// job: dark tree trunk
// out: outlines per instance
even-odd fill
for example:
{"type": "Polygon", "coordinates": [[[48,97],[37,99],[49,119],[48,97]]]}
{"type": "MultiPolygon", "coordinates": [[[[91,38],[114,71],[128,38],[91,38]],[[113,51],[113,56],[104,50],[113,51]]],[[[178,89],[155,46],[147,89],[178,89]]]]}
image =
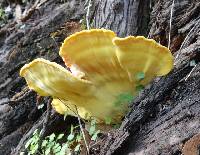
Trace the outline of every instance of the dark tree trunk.
{"type": "Polygon", "coordinates": [[[99,1],[97,0],[96,2],[94,16],[94,27],[97,28],[103,28],[112,30],[122,37],[129,35],[147,35],[148,31],[148,25],[150,14],[150,10],[149,5],[150,7],[150,1],[148,0],[103,0],[99,1]]]}
{"type": "MultiPolygon", "coordinates": [[[[164,77],[158,78],[150,85],[136,98],[130,111],[124,120],[119,130],[109,133],[107,137],[100,147],[100,154],[132,154],[165,155],[170,154],[178,155],[182,153],[185,155],[193,155],[197,149],[199,138],[200,125],[199,121],[200,113],[200,96],[200,67],[199,63],[200,57],[200,40],[199,36],[200,32],[200,2],[197,0],[184,0],[180,1],[176,0],[173,8],[172,27],[170,31],[170,13],[173,1],[157,0],[94,0],[89,14],[91,27],[111,29],[122,37],[130,35],[143,35],[156,40],[167,47],[170,33],[171,39],[170,48],[174,55],[175,59],[175,63],[174,70],[168,75],[164,77]]],[[[25,142],[32,134],[37,127],[41,129],[44,120],[46,112],[36,109],[37,98],[35,93],[27,89],[24,79],[20,78],[18,74],[20,67],[37,57],[42,57],[56,62],[62,64],[62,60],[58,56],[58,47],[66,36],[80,29],[79,20],[84,18],[86,12],[84,9],[85,0],[68,0],[64,4],[59,0],[48,0],[36,11],[22,24],[26,25],[25,29],[19,29],[16,22],[13,22],[0,29],[0,126],[0,154],[4,155],[13,154],[18,155],[24,148],[25,142]],[[57,32],[55,38],[50,36],[53,32],[57,32]]],[[[60,132],[64,130],[68,122],[72,121],[71,117],[64,122],[62,117],[53,113],[48,124],[48,129],[45,134],[47,135],[53,132],[60,132]]],[[[43,103],[47,103],[49,98],[45,98],[43,103]]]]}

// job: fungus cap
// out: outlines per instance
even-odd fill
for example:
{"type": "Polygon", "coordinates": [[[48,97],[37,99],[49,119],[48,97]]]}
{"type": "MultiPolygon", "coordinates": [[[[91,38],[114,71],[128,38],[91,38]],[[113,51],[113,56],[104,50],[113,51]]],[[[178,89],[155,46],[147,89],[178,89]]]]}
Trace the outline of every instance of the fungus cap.
{"type": "Polygon", "coordinates": [[[111,118],[112,123],[119,123],[126,113],[128,108],[129,101],[126,97],[131,98],[138,94],[137,85],[145,85],[152,81],[156,76],[160,76],[168,74],[172,68],[173,60],[171,52],[165,47],[157,43],[151,39],[147,39],[141,36],[137,37],[130,36],[125,38],[116,37],[115,33],[109,30],[101,29],[94,29],[90,30],[84,30],[74,34],[66,38],[60,49],[59,53],[63,59],[65,63],[70,69],[69,71],[58,64],[39,58],[24,66],[20,71],[20,75],[25,78],[29,87],[43,96],[51,96],[54,98],[52,104],[55,110],[61,114],[66,113],[70,115],[76,115],[76,108],[81,118],[88,120],[91,118],[95,118],[100,123],[105,123],[106,118],[111,118]],[[144,76],[141,80],[136,75],[143,72],[144,76]]]}

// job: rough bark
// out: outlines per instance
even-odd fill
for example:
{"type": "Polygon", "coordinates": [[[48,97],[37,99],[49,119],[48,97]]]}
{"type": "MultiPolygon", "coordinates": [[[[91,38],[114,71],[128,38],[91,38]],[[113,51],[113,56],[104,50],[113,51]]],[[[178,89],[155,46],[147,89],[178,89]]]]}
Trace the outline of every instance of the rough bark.
{"type": "MultiPolygon", "coordinates": [[[[123,122],[118,132],[110,133],[104,145],[102,145],[101,154],[146,154],[151,155],[181,154],[183,144],[194,135],[198,133],[200,128],[199,121],[199,104],[200,100],[199,95],[199,78],[200,76],[199,71],[200,67],[198,63],[200,59],[199,51],[200,45],[199,35],[200,29],[200,14],[198,10],[200,5],[199,1],[189,0],[182,1],[175,1],[172,22],[172,30],[169,29],[170,11],[172,5],[172,1],[155,1],[151,13],[149,26],[150,30],[148,36],[155,39],[165,46],[168,46],[168,35],[170,30],[172,40],[170,47],[175,57],[175,66],[173,71],[165,77],[156,79],[151,85],[147,87],[144,91],[133,103],[132,109],[123,122]],[[195,67],[190,65],[193,59],[196,63],[195,67]]],[[[119,20],[112,18],[107,23],[119,20]]],[[[136,19],[140,18],[141,14],[137,14],[136,19]]],[[[143,1],[137,1],[134,3],[139,3],[143,1]]],[[[134,34],[138,35],[137,30],[134,34]]],[[[133,25],[127,25],[132,28],[133,25]]],[[[141,25],[137,25],[141,28],[141,25]]]]}
{"type": "Polygon", "coordinates": [[[150,1],[148,0],[102,0],[100,1],[94,1],[96,2],[94,6],[93,5],[95,11],[93,15],[94,19],[93,22],[93,26],[96,28],[104,28],[112,30],[118,34],[116,35],[123,37],[129,35],[147,35],[149,16],[150,14],[149,9],[150,11],[149,5],[150,1]]]}

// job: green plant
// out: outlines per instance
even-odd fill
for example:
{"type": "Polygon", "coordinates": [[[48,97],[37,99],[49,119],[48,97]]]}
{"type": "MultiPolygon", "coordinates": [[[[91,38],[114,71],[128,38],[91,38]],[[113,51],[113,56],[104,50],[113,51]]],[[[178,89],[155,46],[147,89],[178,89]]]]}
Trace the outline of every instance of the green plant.
{"type": "Polygon", "coordinates": [[[136,87],[136,91],[140,92],[141,91],[145,88],[144,87],[142,84],[138,84],[136,87]]]}
{"type": "MultiPolygon", "coordinates": [[[[68,151],[68,155],[69,153],[68,143],[59,144],[61,143],[57,142],[64,137],[64,134],[59,134],[57,137],[54,133],[49,136],[46,137],[42,142],[41,146],[39,146],[40,141],[40,137],[41,133],[36,129],[33,134],[33,135],[27,142],[25,146],[25,147],[28,151],[28,155],[33,155],[37,153],[39,154],[46,155],[52,154],[55,155],[65,155],[68,151]],[[39,147],[41,147],[41,150],[39,150],[39,147]]],[[[23,154],[23,152],[20,153],[23,154]]]]}
{"type": "Polygon", "coordinates": [[[127,93],[123,93],[118,96],[117,95],[117,99],[115,103],[113,103],[117,106],[121,106],[122,104],[126,104],[131,102],[132,100],[133,102],[134,96],[129,92],[127,93]]]}
{"type": "Polygon", "coordinates": [[[138,72],[136,75],[136,79],[139,80],[143,80],[145,77],[145,73],[143,72],[138,72]]]}
{"type": "Polygon", "coordinates": [[[111,125],[112,119],[111,117],[107,117],[105,118],[105,122],[107,125],[111,125]]]}
{"type": "Polygon", "coordinates": [[[193,67],[196,65],[196,61],[195,60],[191,60],[190,62],[190,66],[193,67]]]}
{"type": "Polygon", "coordinates": [[[8,18],[8,16],[5,12],[5,10],[1,7],[1,3],[0,6],[0,28],[7,22],[8,18]]]}
{"type": "Polygon", "coordinates": [[[6,18],[5,12],[3,8],[0,6],[0,20],[5,20],[6,18]]]}
{"type": "MultiPolygon", "coordinates": [[[[41,133],[37,128],[34,132],[32,137],[27,141],[25,145],[25,149],[27,149],[28,153],[28,155],[33,155],[37,154],[46,155],[69,155],[73,152],[78,153],[81,151],[81,147],[83,139],[83,136],[79,129],[80,126],[79,125],[74,127],[75,126],[71,125],[70,132],[68,136],[67,137],[62,133],[56,136],[54,133],[44,138],[44,141],[43,139],[40,147],[41,133]],[[62,139],[62,144],[61,142],[62,139]]],[[[98,135],[100,132],[100,130],[97,130],[96,124],[96,120],[92,120],[91,123],[89,130],[89,134],[91,137],[91,139],[89,140],[96,141],[98,136],[98,135]]],[[[20,155],[24,155],[24,152],[21,152],[20,155]]]]}
{"type": "Polygon", "coordinates": [[[94,118],[91,122],[89,130],[89,134],[91,137],[92,142],[93,141],[96,141],[99,133],[100,133],[100,130],[97,130],[96,124],[96,120],[94,118]]]}
{"type": "Polygon", "coordinates": [[[25,147],[28,151],[28,155],[32,155],[36,153],[38,151],[39,145],[40,134],[38,130],[39,129],[36,129],[33,134],[32,138],[31,138],[26,142],[25,147]]]}
{"type": "Polygon", "coordinates": [[[140,84],[141,81],[144,80],[145,76],[145,73],[143,72],[138,72],[136,75],[136,80],[138,80],[137,84],[135,89],[136,89],[137,92],[139,92],[143,90],[144,89],[144,85],[140,84]]]}
{"type": "Polygon", "coordinates": [[[83,137],[80,131],[75,129],[79,128],[79,126],[75,126],[75,128],[72,124],[71,126],[70,133],[67,137],[67,145],[68,143],[70,150],[71,148],[71,152],[74,152],[79,153],[81,149],[81,142],[83,138],[83,137]]]}
{"type": "Polygon", "coordinates": [[[81,25],[81,30],[83,30],[87,29],[86,20],[86,18],[84,16],[83,19],[82,18],[79,22],[81,25]]]}
{"type": "Polygon", "coordinates": [[[56,138],[56,136],[54,133],[52,134],[51,135],[46,137],[45,140],[42,141],[42,146],[41,144],[42,152],[42,153],[46,155],[50,154],[59,155],[65,155],[68,150],[69,153],[68,143],[59,144],[61,143],[57,142],[64,137],[64,134],[59,134],[56,138]]]}

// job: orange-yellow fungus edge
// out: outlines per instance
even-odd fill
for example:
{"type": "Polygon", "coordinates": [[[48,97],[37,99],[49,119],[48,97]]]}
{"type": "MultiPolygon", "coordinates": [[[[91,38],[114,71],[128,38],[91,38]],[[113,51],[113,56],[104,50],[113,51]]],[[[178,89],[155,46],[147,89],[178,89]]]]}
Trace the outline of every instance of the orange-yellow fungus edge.
{"type": "MultiPolygon", "coordinates": [[[[150,50],[154,52],[155,56],[158,54],[160,54],[162,57],[157,56],[157,60],[158,59],[160,63],[158,64],[160,69],[156,74],[158,76],[162,76],[166,75],[172,70],[173,66],[174,59],[172,54],[168,48],[158,43],[154,40],[152,39],[148,39],[143,36],[130,36],[123,38],[115,37],[113,40],[113,44],[118,47],[122,49],[124,53],[128,52],[132,52],[132,54],[133,56],[135,52],[141,52],[139,51],[127,51],[123,48],[130,47],[131,45],[135,46],[136,44],[140,44],[142,50],[143,47],[144,51],[146,48],[146,55],[150,50]]],[[[158,67],[157,65],[156,67],[158,67]]]]}
{"type": "Polygon", "coordinates": [[[31,62],[29,64],[25,64],[20,70],[20,71],[19,75],[22,77],[24,77],[27,71],[29,71],[29,69],[35,66],[36,64],[37,66],[37,63],[41,62],[51,66],[54,67],[54,68],[64,72],[66,75],[72,77],[85,83],[91,83],[91,82],[87,80],[81,79],[77,76],[73,76],[69,71],[60,65],[56,64],[58,63],[52,62],[51,62],[42,58],[39,58],[35,59],[31,62]]]}
{"type": "MultiPolygon", "coordinates": [[[[77,77],[72,75],[70,72],[60,65],[56,63],[40,58],[38,58],[27,64],[21,68],[20,72],[20,76],[24,77],[30,89],[36,91],[39,95],[44,96],[50,96],[64,99],[73,98],[75,98],[74,97],[78,99],[77,94],[81,93],[82,90],[88,89],[88,92],[91,84],[91,82],[87,80],[81,79],[77,77]],[[66,98],[66,94],[70,94],[70,96],[66,98]]],[[[87,92],[82,92],[82,94],[87,94],[87,92]]]]}
{"type": "Polygon", "coordinates": [[[90,36],[101,35],[106,34],[106,38],[107,37],[113,38],[117,36],[116,35],[113,31],[105,29],[92,29],[90,30],[83,30],[74,34],[73,34],[66,38],[62,44],[62,46],[60,48],[59,55],[62,57],[64,62],[65,62],[66,66],[70,67],[72,64],[72,63],[68,57],[66,52],[65,51],[65,47],[66,49],[69,45],[70,47],[71,42],[75,42],[80,40],[77,39],[80,39],[80,36],[85,36],[83,37],[90,36]]]}

